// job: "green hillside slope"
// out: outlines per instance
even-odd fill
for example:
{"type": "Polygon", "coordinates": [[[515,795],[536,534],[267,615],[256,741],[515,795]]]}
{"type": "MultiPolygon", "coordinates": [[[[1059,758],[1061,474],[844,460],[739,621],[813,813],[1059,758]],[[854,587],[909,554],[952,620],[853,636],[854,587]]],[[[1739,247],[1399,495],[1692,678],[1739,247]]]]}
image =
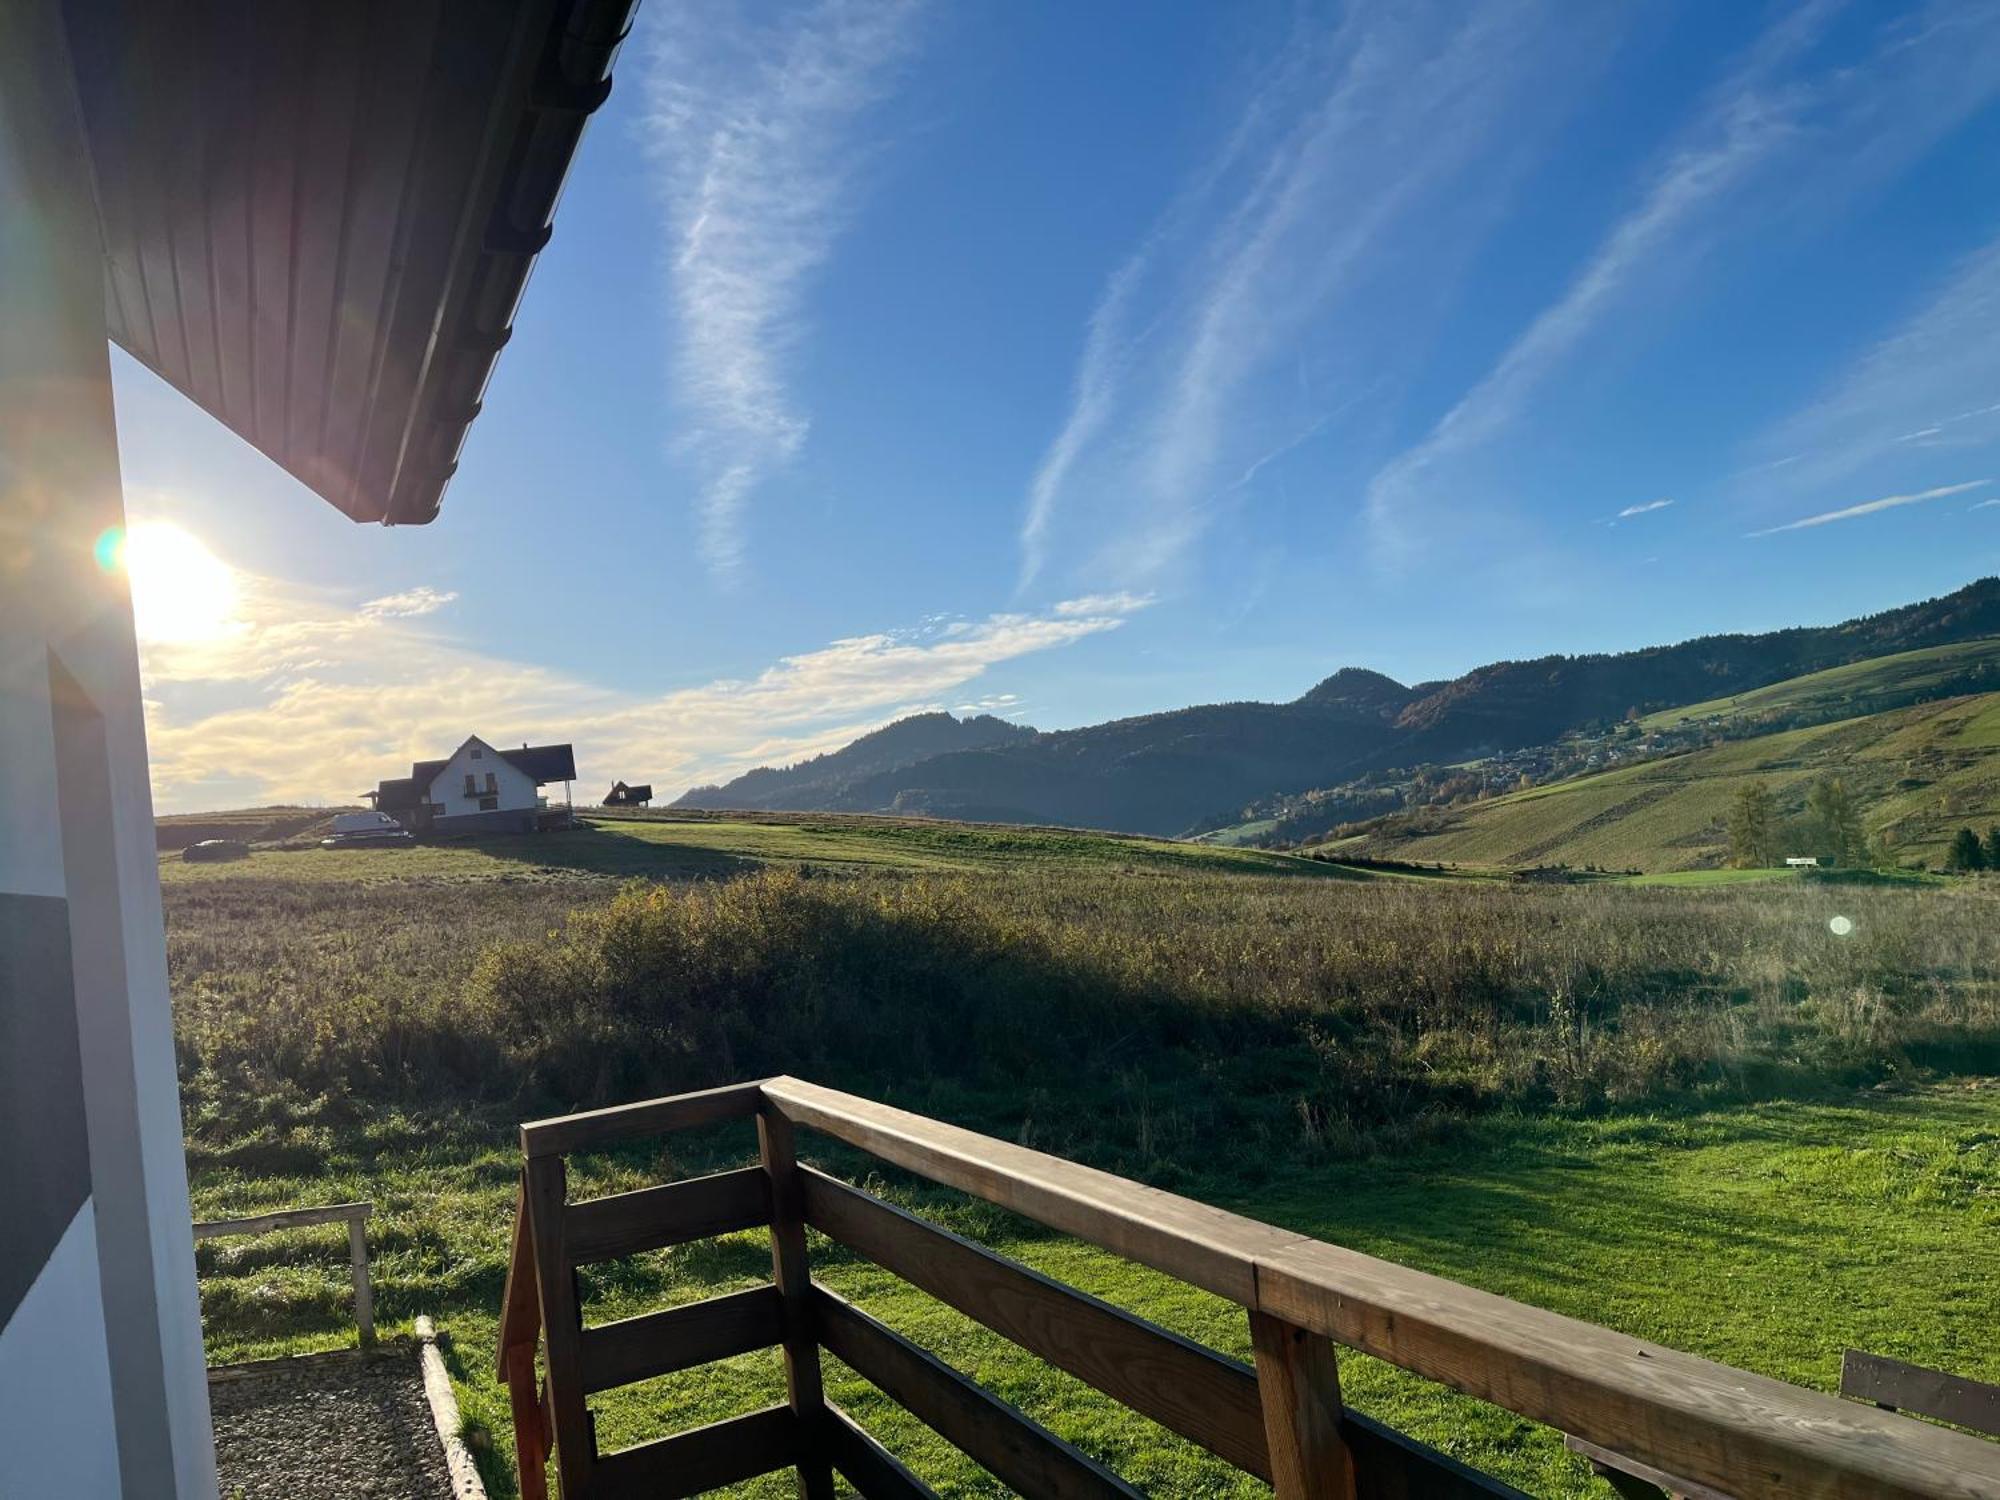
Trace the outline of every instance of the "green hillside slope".
{"type": "MultiPolygon", "coordinates": [[[[1551,864],[1660,871],[1712,868],[1725,861],[1730,803],[1744,782],[1762,778],[1788,814],[1801,810],[1809,785],[1823,776],[1840,775],[1861,801],[1869,833],[1887,835],[1898,863],[1938,864],[1955,828],[2000,823],[2000,691],[1945,699],[1754,737],[1423,815],[1409,825],[1339,842],[1338,849],[1381,857],[1524,867],[1551,864]]],[[[1755,713],[1819,701],[1833,672],[1749,694],[1755,713]]],[[[1855,688],[1888,692],[1920,667],[1900,658],[1841,670],[1861,677],[1855,688]]],[[[1671,714],[1731,716],[1746,711],[1737,699],[1671,714]]]]}
{"type": "Polygon", "coordinates": [[[2000,691],[2000,639],[1985,639],[1900,653],[1838,666],[1731,696],[1657,712],[1640,720],[1641,729],[1666,729],[1711,718],[1737,720],[1784,714],[1809,714],[1831,718],[1847,718],[1934,698],[2000,691]]]}

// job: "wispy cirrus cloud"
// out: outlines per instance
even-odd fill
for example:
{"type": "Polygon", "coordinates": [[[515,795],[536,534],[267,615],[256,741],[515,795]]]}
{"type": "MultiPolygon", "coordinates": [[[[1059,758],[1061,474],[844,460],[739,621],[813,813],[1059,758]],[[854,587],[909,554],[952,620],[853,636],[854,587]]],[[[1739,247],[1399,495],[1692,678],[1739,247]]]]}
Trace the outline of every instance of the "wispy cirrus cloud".
{"type": "Polygon", "coordinates": [[[1904,463],[1912,451],[1967,450],[2000,442],[2000,341],[2000,237],[1960,260],[1940,282],[1925,292],[1902,320],[1805,405],[1753,442],[1752,450],[1792,453],[1784,477],[1788,491],[1820,488],[1879,465],[1904,463]]]}
{"type": "MultiPolygon", "coordinates": [[[[1991,8],[1934,4],[1913,21],[1893,17],[1875,29],[1872,54],[1858,65],[1822,63],[1815,52],[1844,8],[1839,0],[1810,0],[1775,22],[1711,92],[1627,213],[1616,221],[1560,296],[1533,319],[1494,365],[1413,445],[1385,464],[1368,484],[1365,505],[1377,563],[1393,572],[1406,565],[1440,530],[1440,509],[1477,514],[1491,509],[1463,497],[1480,483],[1467,461],[1483,453],[1529,411],[1532,398],[1644,287],[1685,277],[1721,241],[1765,224],[1825,213],[1882,183],[2000,93],[2000,33],[1991,8]]],[[[1769,446],[1788,455],[1800,447],[1788,433],[1769,446]]],[[[1787,455],[1767,467],[1798,464],[1787,455]]]]}
{"type": "Polygon", "coordinates": [[[1670,498],[1662,498],[1628,506],[1617,512],[1617,519],[1627,519],[1655,512],[1672,506],[1675,502],[1670,498]]]}
{"type": "Polygon", "coordinates": [[[1817,527],[1873,514],[1890,509],[1922,503],[1982,488],[1989,484],[1990,480],[1976,480],[1941,486],[1917,492],[1887,496],[1747,533],[1748,538],[1756,538],[1817,527]]]}
{"type": "Polygon", "coordinates": [[[370,610],[332,593],[236,571],[238,602],[230,630],[203,641],[141,642],[155,801],[162,811],[289,801],[339,801],[476,731],[496,743],[560,739],[574,742],[584,783],[642,779],[675,788],[725,779],[760,764],[787,763],[836,748],[902,714],[939,702],[963,702],[988,712],[1019,712],[1015,694],[978,691],[997,667],[1120,628],[1149,601],[1117,594],[1066,600],[1040,612],[1004,612],[971,619],[935,615],[914,628],[852,635],[778,660],[753,675],[652,695],[590,683],[549,666],[501,658],[463,646],[419,611],[370,610]]]}
{"type": "Polygon", "coordinates": [[[1454,459],[1492,439],[1520,415],[1532,394],[1591,334],[1641,270],[1680,245],[1694,217],[1748,177],[1793,129],[1793,109],[1773,89],[1777,74],[1810,41],[1834,5],[1807,5],[1774,27],[1712,95],[1630,212],[1617,221],[1558,299],[1540,312],[1487,373],[1440,418],[1421,442],[1397,456],[1377,473],[1366,490],[1366,513],[1377,562],[1392,568],[1404,565],[1419,545],[1417,529],[1406,524],[1454,459]]]}
{"type": "Polygon", "coordinates": [[[1276,403],[1256,399],[1288,365],[1309,388],[1309,365],[1335,358],[1359,372],[1356,387],[1379,386],[1381,369],[1406,364],[1422,339],[1406,327],[1395,348],[1365,353],[1342,339],[1341,316],[1366,284],[1406,276],[1414,325],[1436,317],[1439,288],[1478,240],[1533,142],[1587,83],[1610,42],[1611,20],[1531,0],[1473,8],[1428,4],[1352,8],[1338,25],[1301,24],[1274,48],[1219,143],[1106,281],[1087,323],[1065,415],[1028,484],[1020,536],[1023,582],[1032,581],[1049,561],[1059,525],[1099,538],[1083,570],[1150,581],[1181,556],[1210,520],[1216,504],[1265,463],[1326,432],[1330,416],[1354,405],[1354,392],[1301,390],[1276,403]],[[1391,243],[1396,231],[1422,221],[1422,244],[1391,243]]]}
{"type": "Polygon", "coordinates": [[[809,324],[806,302],[812,280],[853,218],[860,193],[859,167],[872,153],[859,132],[870,109],[886,95],[917,41],[920,0],[818,0],[761,26],[733,6],[666,6],[645,75],[647,142],[660,165],[668,233],[668,271],[676,322],[672,366],[676,395],[689,425],[679,440],[698,478],[698,545],[711,570],[725,578],[742,564],[744,511],[760,485],[794,458],[806,439],[811,420],[788,386],[788,365],[809,324]]]}

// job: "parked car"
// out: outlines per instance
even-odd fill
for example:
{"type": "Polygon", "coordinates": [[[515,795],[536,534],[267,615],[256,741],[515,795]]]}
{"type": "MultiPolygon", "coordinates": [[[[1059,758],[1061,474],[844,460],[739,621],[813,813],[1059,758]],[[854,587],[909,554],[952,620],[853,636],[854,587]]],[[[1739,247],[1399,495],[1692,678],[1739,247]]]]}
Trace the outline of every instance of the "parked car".
{"type": "Polygon", "coordinates": [[[391,830],[375,830],[351,834],[331,834],[320,841],[322,848],[404,847],[413,844],[413,835],[407,830],[395,829],[391,830]]]}
{"type": "Polygon", "coordinates": [[[320,841],[323,848],[390,847],[406,846],[413,842],[412,834],[389,815],[377,812],[360,812],[336,815],[330,834],[320,841]]]}
{"type": "Polygon", "coordinates": [[[180,857],[186,862],[219,862],[245,858],[251,853],[250,845],[242,841],[230,839],[207,839],[185,846],[180,857]]]}

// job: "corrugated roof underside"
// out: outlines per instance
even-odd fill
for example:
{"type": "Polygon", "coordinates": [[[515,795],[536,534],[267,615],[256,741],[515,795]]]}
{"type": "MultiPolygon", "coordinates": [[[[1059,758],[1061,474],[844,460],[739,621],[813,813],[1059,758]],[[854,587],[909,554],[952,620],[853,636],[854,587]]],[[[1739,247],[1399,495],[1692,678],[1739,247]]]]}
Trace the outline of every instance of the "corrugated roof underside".
{"type": "Polygon", "coordinates": [[[634,0],[347,0],[333,5],[302,0],[76,0],[69,17],[106,238],[108,327],[118,343],[354,519],[418,524],[433,518],[510,320],[586,117],[606,92],[605,72],[634,0]]]}

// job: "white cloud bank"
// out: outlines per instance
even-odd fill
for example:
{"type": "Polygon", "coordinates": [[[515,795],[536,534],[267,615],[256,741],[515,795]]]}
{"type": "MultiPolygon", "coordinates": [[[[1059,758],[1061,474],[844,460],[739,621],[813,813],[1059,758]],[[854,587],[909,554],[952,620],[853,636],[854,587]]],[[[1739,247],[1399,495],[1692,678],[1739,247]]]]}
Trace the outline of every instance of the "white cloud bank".
{"type": "Polygon", "coordinates": [[[725,578],[743,561],[745,508],[759,486],[798,454],[811,424],[786,385],[789,358],[808,329],[806,299],[813,275],[826,261],[855,213],[857,163],[869,155],[856,130],[869,108],[885,95],[916,40],[916,0],[821,0],[768,26],[755,25],[734,5],[664,6],[645,75],[647,143],[661,167],[669,246],[669,279],[677,326],[671,362],[685,449],[700,482],[698,536],[705,562],[725,578]]]}
{"type": "Polygon", "coordinates": [[[781,659],[753,676],[648,696],[586,683],[546,667],[486,655],[455,642],[431,617],[445,597],[418,589],[424,609],[354,604],[239,572],[240,604],[230,631],[209,642],[141,644],[156,805],[164,812],[282,801],[344,801],[418,759],[445,753],[472,732],[501,745],[552,740],[574,742],[586,798],[619,777],[674,789],[728,778],[759,764],[786,763],[833,748],[924,704],[971,699],[1007,711],[1011,695],[979,695],[975,686],[993,667],[1118,628],[1147,602],[1125,594],[1073,599],[1038,613],[1000,613],[973,620],[933,618],[917,629],[856,635],[781,659]]]}

